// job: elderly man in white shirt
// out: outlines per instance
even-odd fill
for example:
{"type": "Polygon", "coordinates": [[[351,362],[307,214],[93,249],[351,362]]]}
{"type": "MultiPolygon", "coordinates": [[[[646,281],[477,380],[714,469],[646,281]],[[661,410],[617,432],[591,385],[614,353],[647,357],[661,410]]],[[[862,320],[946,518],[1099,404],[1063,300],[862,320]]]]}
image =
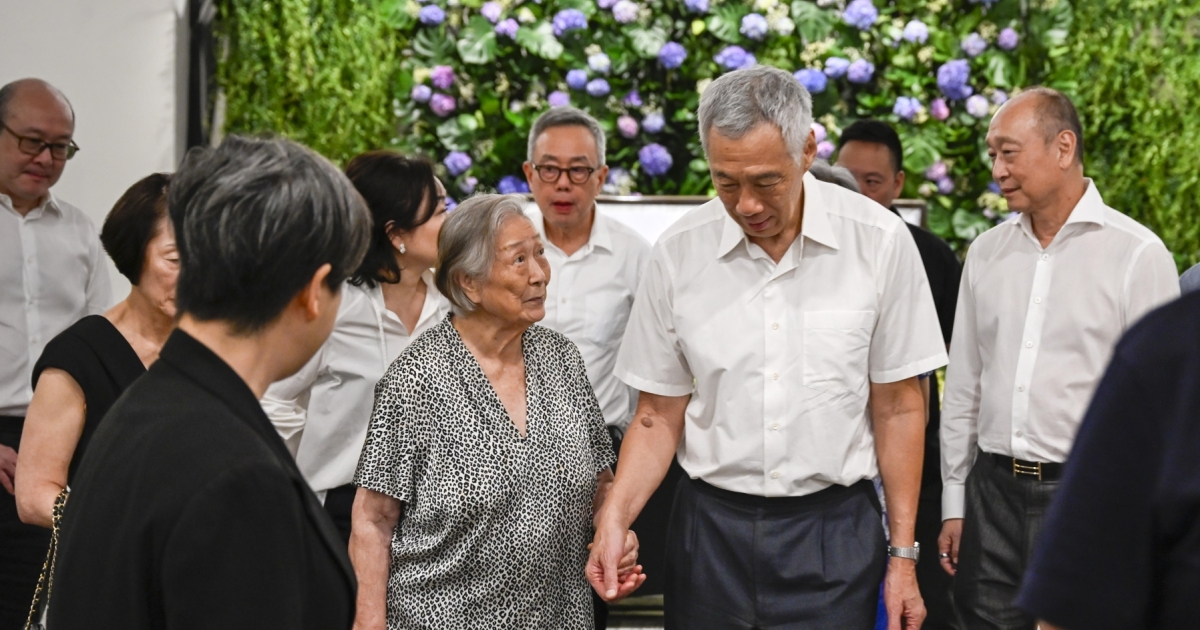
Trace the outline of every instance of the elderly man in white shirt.
{"type": "Polygon", "coordinates": [[[49,540],[49,530],[20,523],[15,507],[13,481],[25,412],[32,397],[31,372],[46,343],[82,317],[103,312],[111,303],[112,296],[104,253],[95,227],[81,210],[55,197],[51,190],[78,148],[72,139],[75,123],[73,110],[63,93],[39,79],[22,79],[0,87],[0,488],[0,601],[0,627],[19,627],[24,623],[49,540]]]}
{"type": "Polygon", "coordinates": [[[617,363],[617,377],[640,390],[638,409],[624,443],[615,486],[600,512],[588,572],[598,591],[612,593],[622,537],[677,452],[687,476],[678,485],[667,550],[666,627],[692,630],[760,627],[871,628],[886,563],[885,600],[892,627],[918,628],[925,614],[915,579],[914,525],[920,484],[925,416],[918,376],[945,364],[946,355],[918,250],[902,220],[866,197],[817,180],[807,172],[816,154],[810,95],[785,71],[761,66],[722,75],[703,92],[699,109],[701,138],[719,198],[688,213],[666,232],[652,251],[617,363]],[[871,479],[880,473],[886,493],[892,546],[888,548],[871,479]]]}
{"type": "Polygon", "coordinates": [[[955,601],[967,628],[1034,629],[1034,622],[1014,607],[1020,581],[1087,404],[1121,334],[1148,311],[1180,295],[1177,274],[1171,255],[1153,232],[1105,204],[1093,181],[1084,177],[1081,126],[1076,110],[1067,97],[1048,88],[1034,88],[1007,102],[992,119],[987,138],[994,178],[1017,217],[988,231],[973,242],[965,262],[947,378],[941,431],[944,523],[938,551],[944,568],[955,576],[955,601]]]}

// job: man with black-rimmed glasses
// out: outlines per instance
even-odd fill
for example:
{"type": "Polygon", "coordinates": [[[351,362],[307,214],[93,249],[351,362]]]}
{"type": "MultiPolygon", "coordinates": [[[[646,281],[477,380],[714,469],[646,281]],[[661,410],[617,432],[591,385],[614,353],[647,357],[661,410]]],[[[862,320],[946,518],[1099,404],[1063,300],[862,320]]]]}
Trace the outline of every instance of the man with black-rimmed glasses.
{"type": "Polygon", "coordinates": [[[66,162],[79,150],[73,139],[75,115],[63,93],[39,79],[21,79],[0,87],[0,488],[0,618],[0,630],[23,627],[49,542],[49,530],[20,523],[12,492],[17,456],[25,412],[32,395],[30,380],[32,367],[47,342],[81,317],[102,312],[111,304],[111,292],[104,254],[94,225],[83,212],[55,197],[50,190],[60,178],[66,162]]]}

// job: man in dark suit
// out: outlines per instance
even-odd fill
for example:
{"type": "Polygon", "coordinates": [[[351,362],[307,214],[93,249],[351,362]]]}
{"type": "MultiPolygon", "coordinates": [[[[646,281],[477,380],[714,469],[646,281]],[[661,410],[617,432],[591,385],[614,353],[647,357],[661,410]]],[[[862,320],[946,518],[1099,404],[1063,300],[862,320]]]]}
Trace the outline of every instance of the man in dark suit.
{"type": "MultiPolygon", "coordinates": [[[[932,630],[958,628],[950,597],[952,578],[942,570],[935,554],[941,527],[941,483],[939,429],[940,425],[940,400],[936,378],[932,377],[923,382],[928,383],[929,418],[926,429],[923,472],[916,527],[916,539],[924,552],[917,566],[917,578],[928,613],[923,627],[932,630]]],[[[860,120],[846,127],[840,136],[837,164],[846,168],[853,174],[863,194],[895,212],[894,201],[901,195],[905,179],[902,147],[898,134],[886,123],[875,120],[860,120]]],[[[943,337],[948,348],[952,333],[962,266],[948,245],[931,232],[910,224],[909,229],[920,253],[933,296],[943,337]]]]}
{"type": "Polygon", "coordinates": [[[351,184],[325,159],[290,141],[227,138],[219,148],[192,151],[173,180],[168,198],[181,260],[176,300],[181,321],[157,360],[112,408],[82,462],[66,506],[50,605],[50,628],[351,628],[356,584],[343,543],[257,402],[270,383],[293,373],[320,347],[333,327],[343,280],[357,267],[366,249],[371,218],[351,184]]]}

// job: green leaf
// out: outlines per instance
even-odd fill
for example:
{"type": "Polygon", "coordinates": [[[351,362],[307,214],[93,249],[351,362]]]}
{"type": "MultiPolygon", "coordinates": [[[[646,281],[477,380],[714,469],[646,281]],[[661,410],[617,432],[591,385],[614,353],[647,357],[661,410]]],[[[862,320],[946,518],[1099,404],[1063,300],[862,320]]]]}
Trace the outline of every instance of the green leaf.
{"type": "Polygon", "coordinates": [[[492,25],[484,16],[474,15],[466,26],[460,33],[457,48],[460,56],[465,63],[472,64],[484,64],[492,62],[495,58],[497,48],[496,35],[492,25]]]}
{"type": "Polygon", "coordinates": [[[1011,61],[1004,55],[997,54],[990,57],[987,63],[986,74],[992,86],[1008,88],[1012,86],[1012,82],[1010,78],[1013,69],[1011,61]]]}
{"type": "Polygon", "coordinates": [[[648,29],[634,26],[625,30],[635,51],[641,58],[651,59],[656,57],[663,45],[667,42],[669,35],[665,30],[657,26],[648,29]]]}
{"type": "Polygon", "coordinates": [[[811,43],[825,39],[832,34],[839,19],[836,11],[822,9],[813,2],[805,0],[795,0],[791,6],[791,17],[797,27],[797,31],[803,39],[805,44],[811,43]]]}
{"type": "Polygon", "coordinates": [[[455,47],[454,43],[445,36],[441,29],[426,28],[419,31],[413,41],[413,50],[428,61],[437,64],[449,64],[455,47]]]}
{"type": "Polygon", "coordinates": [[[720,40],[730,43],[738,43],[742,38],[739,31],[742,18],[750,12],[749,6],[740,2],[720,5],[712,9],[712,13],[707,22],[708,30],[720,40]]]}
{"type": "Polygon", "coordinates": [[[531,53],[548,60],[557,60],[563,53],[565,47],[554,37],[552,24],[544,21],[538,23],[534,27],[522,26],[517,30],[516,41],[520,46],[531,53]]]}
{"type": "Polygon", "coordinates": [[[466,131],[474,131],[478,128],[479,124],[475,116],[464,113],[457,116],[457,121],[460,128],[466,131]]]}
{"type": "Polygon", "coordinates": [[[415,24],[417,18],[413,11],[411,11],[409,5],[412,0],[383,0],[379,6],[380,14],[389,27],[400,31],[408,29],[415,24]]]}
{"type": "Polygon", "coordinates": [[[993,226],[990,220],[980,214],[961,208],[953,213],[952,223],[955,235],[959,238],[966,240],[972,240],[993,226]]]}
{"type": "Polygon", "coordinates": [[[701,158],[697,158],[690,161],[689,166],[689,171],[700,173],[709,173],[709,166],[707,161],[701,158]]]}
{"type": "Polygon", "coordinates": [[[449,150],[454,150],[465,151],[470,148],[470,144],[467,133],[460,124],[462,116],[448,119],[438,125],[436,134],[439,140],[444,147],[449,150]]]}

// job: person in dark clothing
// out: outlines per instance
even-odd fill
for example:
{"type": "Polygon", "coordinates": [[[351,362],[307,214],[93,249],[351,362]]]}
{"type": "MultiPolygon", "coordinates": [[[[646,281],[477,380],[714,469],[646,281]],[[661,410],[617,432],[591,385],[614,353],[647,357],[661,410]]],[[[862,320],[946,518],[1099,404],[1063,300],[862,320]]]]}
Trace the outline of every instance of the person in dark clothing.
{"type": "Polygon", "coordinates": [[[334,325],[340,299],[339,286],[360,264],[369,242],[371,216],[348,180],[328,161],[292,141],[228,137],[218,148],[193,149],[170,184],[169,207],[179,249],[180,271],[176,293],[179,321],[155,364],[117,401],[89,444],[64,512],[47,625],[60,630],[79,628],[351,628],[356,584],[346,551],[335,529],[257,401],[270,383],[298,371],[325,341],[334,325]]]}
{"type": "MultiPolygon", "coordinates": [[[[940,419],[940,399],[937,379],[932,377],[923,381],[928,384],[929,418],[926,431],[922,484],[917,515],[916,538],[925,554],[917,565],[917,577],[928,612],[924,627],[933,630],[958,628],[950,596],[953,578],[942,570],[934,553],[941,528],[941,484],[939,435],[940,419]]],[[[875,120],[860,120],[846,127],[840,136],[837,163],[853,173],[862,193],[895,213],[894,202],[901,194],[905,179],[902,147],[898,134],[886,123],[875,120]]],[[[944,340],[949,347],[962,268],[955,254],[943,240],[923,228],[908,224],[908,228],[917,246],[927,275],[944,340]]]]}

